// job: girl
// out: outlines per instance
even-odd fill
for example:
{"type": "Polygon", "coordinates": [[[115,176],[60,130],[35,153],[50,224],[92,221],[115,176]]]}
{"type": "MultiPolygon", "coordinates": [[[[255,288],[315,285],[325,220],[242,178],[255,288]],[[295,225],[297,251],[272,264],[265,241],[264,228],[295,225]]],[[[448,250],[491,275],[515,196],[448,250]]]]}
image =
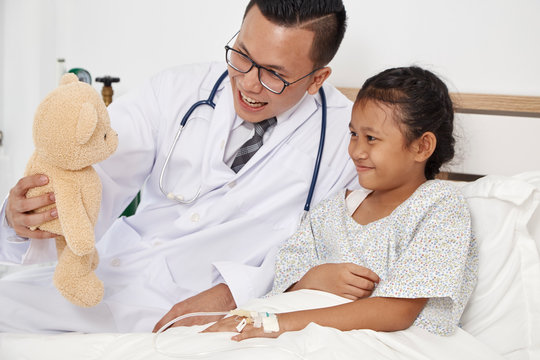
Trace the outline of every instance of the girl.
{"type": "Polygon", "coordinates": [[[314,286],[322,273],[328,276],[334,264],[353,263],[367,269],[358,275],[371,297],[366,297],[353,293],[358,286],[350,286],[349,298],[357,300],[346,304],[325,308],[276,314],[236,313],[247,318],[247,325],[238,327],[238,316],[222,319],[206,331],[241,331],[232,339],[239,340],[254,337],[277,337],[283,332],[303,329],[311,322],[343,330],[368,329],[383,331],[397,331],[415,325],[440,335],[452,335],[476,282],[477,268],[477,249],[471,230],[470,216],[465,200],[457,190],[447,183],[434,179],[440,167],[454,156],[453,108],[446,85],[432,73],[417,67],[388,69],[367,80],[359,92],[353,108],[349,153],[357,169],[359,182],[363,189],[342,192],[318,205],[303,222],[299,230],[280,249],[276,262],[276,276],[271,294],[303,288],[314,288],[337,293],[332,281],[314,286]],[[321,264],[329,264],[324,272],[320,270],[321,264]]]}

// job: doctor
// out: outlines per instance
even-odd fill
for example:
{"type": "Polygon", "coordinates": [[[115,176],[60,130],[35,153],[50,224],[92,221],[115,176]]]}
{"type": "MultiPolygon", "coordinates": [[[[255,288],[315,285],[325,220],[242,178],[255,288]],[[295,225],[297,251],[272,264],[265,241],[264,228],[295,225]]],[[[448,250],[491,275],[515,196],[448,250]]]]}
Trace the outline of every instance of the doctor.
{"type": "MultiPolygon", "coordinates": [[[[247,6],[240,31],[226,47],[227,67],[221,63],[185,66],[161,72],[139,89],[115,101],[109,108],[112,124],[119,134],[119,148],[113,156],[96,167],[103,185],[102,207],[96,231],[101,261],[96,273],[105,282],[105,298],[97,307],[87,309],[79,308],[65,301],[52,286],[53,266],[21,272],[0,280],[0,331],[48,331],[118,332],[151,331],[184,312],[229,310],[269,291],[272,282],[276,247],[294,232],[299,222],[310,184],[319,142],[322,112],[320,87],[326,92],[328,121],[324,151],[312,204],[355,182],[355,170],[347,155],[351,103],[333,87],[324,83],[332,71],[327,65],[337,51],[345,30],[345,8],[340,0],[303,1],[300,8],[297,1],[251,0],[247,6]],[[214,108],[199,106],[190,117],[177,144],[173,143],[181,119],[192,104],[207,97],[219,77],[227,69],[228,75],[217,89],[214,108]],[[141,188],[142,198],[136,215],[126,218],[117,217],[141,188]],[[247,158],[238,155],[257,132],[257,149],[247,158]],[[173,148],[161,181],[162,187],[185,202],[165,197],[160,189],[160,178],[170,148],[173,148]]],[[[27,212],[54,202],[54,194],[26,200],[27,189],[47,183],[47,178],[40,175],[22,178],[12,190],[2,210],[3,226],[0,230],[0,260],[29,264],[53,260],[56,256],[52,234],[28,229],[56,217],[55,211],[32,215],[27,212]]]]}

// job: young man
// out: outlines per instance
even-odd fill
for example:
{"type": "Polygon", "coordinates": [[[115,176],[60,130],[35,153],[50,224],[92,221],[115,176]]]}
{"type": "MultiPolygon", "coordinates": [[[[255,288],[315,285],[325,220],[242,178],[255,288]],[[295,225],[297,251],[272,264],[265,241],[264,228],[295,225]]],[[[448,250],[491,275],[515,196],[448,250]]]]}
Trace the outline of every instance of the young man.
{"type": "MultiPolygon", "coordinates": [[[[223,64],[186,66],[166,71],[156,76],[144,87],[115,101],[109,108],[113,127],[119,134],[119,148],[113,156],[96,167],[103,183],[103,197],[100,218],[96,227],[97,248],[101,258],[96,274],[105,282],[105,298],[98,306],[88,309],[79,308],[65,301],[52,286],[53,268],[42,268],[32,275],[23,273],[0,281],[0,331],[143,331],[156,330],[174,317],[188,312],[229,310],[251,298],[263,295],[271,286],[276,248],[294,232],[299,222],[310,184],[320,138],[322,109],[319,90],[332,71],[327,66],[337,50],[345,30],[345,10],[340,0],[306,1],[299,8],[295,1],[251,1],[247,7],[240,32],[226,47],[228,76],[216,92],[215,107],[203,106],[194,111],[175,146],[174,140],[180,120],[193,103],[205,98],[226,68],[223,64]],[[141,187],[142,199],[136,214],[128,218],[117,217],[141,187]],[[171,194],[184,202],[169,198],[162,193],[171,194]],[[251,140],[248,151],[242,146],[251,140]]],[[[51,234],[27,229],[54,218],[54,211],[37,216],[27,212],[53,202],[53,196],[25,199],[28,189],[43,184],[40,175],[21,179],[12,190],[4,207],[7,224],[0,231],[0,259],[29,263],[53,259],[55,255],[51,234]]],[[[328,119],[322,162],[313,198],[313,204],[346,186],[356,177],[354,167],[347,159],[348,127],[352,105],[333,87],[325,85],[328,119]]]]}

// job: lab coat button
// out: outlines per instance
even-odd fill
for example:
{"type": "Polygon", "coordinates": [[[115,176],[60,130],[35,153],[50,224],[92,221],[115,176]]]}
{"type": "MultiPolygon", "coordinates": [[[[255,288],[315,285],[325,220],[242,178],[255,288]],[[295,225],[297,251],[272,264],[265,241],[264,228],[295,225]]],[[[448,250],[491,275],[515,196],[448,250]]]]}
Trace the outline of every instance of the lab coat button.
{"type": "Polygon", "coordinates": [[[191,216],[191,221],[194,222],[198,222],[200,219],[200,217],[198,213],[193,213],[191,216]]]}
{"type": "Polygon", "coordinates": [[[155,247],[159,246],[164,242],[160,241],[155,241],[153,245],[155,247]]]}
{"type": "Polygon", "coordinates": [[[111,265],[115,267],[119,267],[121,264],[121,260],[119,258],[115,258],[111,261],[111,265]]]}
{"type": "Polygon", "coordinates": [[[236,181],[232,181],[228,184],[229,188],[232,188],[230,189],[234,188],[236,185],[236,181]]]}
{"type": "Polygon", "coordinates": [[[225,147],[226,141],[224,140],[223,141],[222,139],[221,146],[222,151],[225,147]]]}

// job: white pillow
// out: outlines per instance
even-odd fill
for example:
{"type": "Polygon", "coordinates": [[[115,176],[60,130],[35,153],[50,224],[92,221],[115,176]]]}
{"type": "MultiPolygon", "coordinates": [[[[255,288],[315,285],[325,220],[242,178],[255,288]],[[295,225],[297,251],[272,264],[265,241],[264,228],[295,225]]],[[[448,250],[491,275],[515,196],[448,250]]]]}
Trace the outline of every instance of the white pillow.
{"type": "MultiPolygon", "coordinates": [[[[533,238],[536,242],[537,249],[540,256],[540,206],[537,206],[528,224],[528,228],[529,232],[533,238]]],[[[516,177],[533,185],[538,189],[540,189],[540,179],[539,172],[529,172],[531,173],[526,173],[518,175],[516,177]]]]}
{"type": "Polygon", "coordinates": [[[474,233],[477,239],[479,251],[479,274],[478,283],[463,314],[461,322],[464,329],[508,359],[539,359],[540,339],[540,258],[537,244],[540,231],[540,172],[533,172],[510,177],[488,176],[461,187],[471,209],[474,233]],[[536,240],[532,238],[531,233],[535,234],[536,240]]]}

